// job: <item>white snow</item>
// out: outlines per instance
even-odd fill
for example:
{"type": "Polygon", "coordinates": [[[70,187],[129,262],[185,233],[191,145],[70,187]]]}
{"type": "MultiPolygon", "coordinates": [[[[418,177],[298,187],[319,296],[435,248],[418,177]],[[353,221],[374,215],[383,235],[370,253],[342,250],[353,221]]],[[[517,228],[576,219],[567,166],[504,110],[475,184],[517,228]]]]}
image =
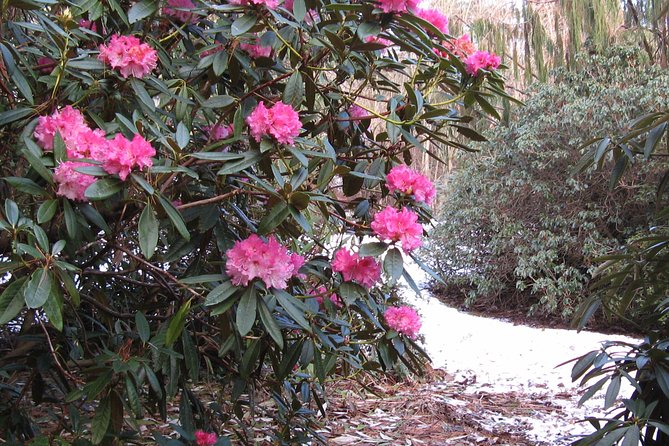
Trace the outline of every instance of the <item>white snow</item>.
{"type": "MultiPolygon", "coordinates": [[[[467,392],[484,391],[494,393],[512,391],[523,392],[529,395],[553,396],[552,403],[565,407],[562,414],[538,414],[536,418],[491,419],[489,424],[507,423],[528,423],[533,427],[528,434],[536,440],[556,445],[570,444],[564,437],[591,431],[587,423],[574,424],[576,420],[592,415],[602,415],[603,396],[597,396],[580,408],[576,406],[582,392],[577,391],[577,385],[571,382],[570,373],[573,363],[560,367],[555,367],[561,363],[599,348],[602,341],[614,339],[638,343],[638,339],[591,332],[556,329],[546,329],[523,326],[500,320],[469,315],[445,305],[424,290],[420,298],[405,284],[403,290],[405,301],[414,306],[421,315],[423,324],[420,332],[424,337],[424,347],[432,359],[434,368],[440,368],[468,383],[467,392]]],[[[425,287],[427,276],[414,262],[404,265],[421,289],[425,287]]],[[[621,389],[621,396],[630,396],[630,386],[621,389]]]]}

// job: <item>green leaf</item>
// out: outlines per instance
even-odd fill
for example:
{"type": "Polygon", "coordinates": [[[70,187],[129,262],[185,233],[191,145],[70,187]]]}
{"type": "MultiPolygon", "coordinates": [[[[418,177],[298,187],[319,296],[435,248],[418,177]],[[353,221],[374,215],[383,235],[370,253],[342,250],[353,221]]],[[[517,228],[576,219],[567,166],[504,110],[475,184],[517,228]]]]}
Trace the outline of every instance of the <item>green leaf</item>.
{"type": "Polygon", "coordinates": [[[255,322],[257,302],[257,294],[255,289],[253,286],[249,286],[242,296],[239,302],[236,314],[236,323],[238,331],[241,336],[246,336],[252,328],[255,322]]]}
{"type": "Polygon", "coordinates": [[[282,290],[272,289],[272,292],[276,297],[279,303],[290,317],[303,328],[311,333],[311,326],[304,316],[304,312],[297,307],[301,307],[304,308],[303,304],[290,294],[282,290]]]}
{"type": "Polygon", "coordinates": [[[359,255],[365,257],[367,256],[378,257],[384,253],[388,247],[387,243],[381,242],[372,242],[370,243],[366,243],[360,246],[359,251],[359,255]]]}
{"type": "Polygon", "coordinates": [[[260,315],[261,320],[263,324],[272,338],[281,349],[283,349],[283,337],[280,328],[277,323],[276,320],[264,301],[259,299],[258,307],[260,315]]]}
{"type": "Polygon", "coordinates": [[[135,315],[135,323],[138,335],[141,341],[145,343],[149,341],[151,333],[150,328],[148,321],[144,315],[141,311],[137,311],[135,315]]]}
{"type": "Polygon", "coordinates": [[[134,4],[128,11],[127,15],[129,24],[132,24],[155,13],[157,10],[157,2],[149,0],[144,0],[134,4]]]}
{"type": "Polygon", "coordinates": [[[185,325],[186,317],[190,309],[192,300],[190,298],[187,302],[186,301],[174,316],[169,323],[165,337],[165,345],[170,348],[174,342],[178,339],[182,332],[185,325]]]}
{"type": "Polygon", "coordinates": [[[39,196],[48,196],[47,192],[41,187],[33,181],[27,178],[17,177],[5,177],[4,179],[13,187],[18,190],[32,195],[39,196]]]}
{"type": "Polygon", "coordinates": [[[255,25],[257,21],[257,17],[253,14],[248,13],[236,19],[233,23],[231,27],[231,32],[233,36],[238,36],[248,31],[255,25]]]}
{"type": "Polygon", "coordinates": [[[19,217],[20,215],[19,211],[18,206],[12,199],[7,198],[4,205],[5,213],[5,217],[10,225],[15,226],[18,224],[19,217]]]}
{"type": "Polygon", "coordinates": [[[5,289],[0,296],[0,325],[3,325],[12,320],[19,314],[25,303],[24,295],[21,290],[27,279],[25,276],[10,283],[5,289]]]}
{"type": "Polygon", "coordinates": [[[233,285],[230,281],[226,281],[214,288],[206,297],[204,305],[206,306],[210,306],[218,304],[226,300],[234,294],[239,288],[233,285]]]}
{"type": "Polygon", "coordinates": [[[260,222],[258,228],[258,233],[263,234],[267,234],[279,225],[286,219],[290,212],[286,203],[281,201],[274,205],[271,209],[260,222]]]}
{"type": "Polygon", "coordinates": [[[618,396],[620,390],[621,384],[621,378],[618,374],[612,378],[610,383],[607,389],[605,397],[605,405],[604,410],[608,409],[613,406],[618,396]]]}
{"type": "Polygon", "coordinates": [[[185,363],[191,379],[194,383],[198,382],[200,365],[199,357],[199,353],[188,331],[184,331],[181,336],[185,363]]]}
{"type": "Polygon", "coordinates": [[[285,86],[283,96],[283,102],[291,105],[295,108],[299,107],[303,99],[305,90],[304,83],[301,75],[299,71],[295,71],[289,78],[285,86]]]}
{"type": "Polygon", "coordinates": [[[148,202],[140,216],[138,224],[139,236],[139,243],[142,253],[146,259],[150,259],[153,255],[157,246],[159,234],[159,223],[154,211],[148,202]]]}
{"type": "Polygon", "coordinates": [[[37,308],[42,307],[51,294],[52,286],[52,279],[48,268],[42,268],[33,272],[29,281],[24,290],[24,296],[25,302],[28,308],[37,308]]]}
{"type": "Polygon", "coordinates": [[[398,248],[393,248],[388,251],[385,257],[383,265],[384,270],[390,278],[392,283],[394,283],[401,277],[404,270],[403,263],[403,258],[401,253],[398,248]]]}
{"type": "Polygon", "coordinates": [[[41,158],[40,158],[34,154],[29,150],[23,150],[22,154],[26,159],[29,163],[32,168],[45,180],[50,184],[54,184],[53,176],[51,171],[47,168],[41,158]]]}
{"type": "Polygon", "coordinates": [[[43,202],[38,209],[37,214],[37,222],[40,224],[46,223],[52,219],[56,212],[58,207],[58,200],[54,199],[50,199],[43,202]]]}
{"type": "Polygon", "coordinates": [[[62,331],[63,327],[63,323],[62,308],[63,304],[62,295],[57,281],[52,281],[51,285],[52,287],[51,291],[46,301],[43,306],[43,309],[51,325],[59,331],[62,331]]]}
{"type": "Polygon", "coordinates": [[[4,126],[18,120],[33,114],[33,110],[29,108],[21,108],[12,110],[5,111],[0,113],[0,126],[4,126]]]}
{"type": "Polygon", "coordinates": [[[190,233],[186,226],[184,221],[181,215],[177,209],[165,198],[162,195],[158,197],[161,204],[168,217],[172,223],[175,228],[186,241],[190,241],[190,233]]]}
{"type": "Polygon", "coordinates": [[[231,96],[225,95],[219,95],[217,96],[213,96],[209,98],[202,102],[202,106],[206,108],[224,108],[234,103],[236,99],[231,96]]]}
{"type": "Polygon", "coordinates": [[[183,149],[187,146],[190,141],[190,132],[187,126],[183,122],[179,122],[177,126],[176,133],[175,138],[176,136],[176,141],[179,148],[183,149]]]}
{"type": "Polygon", "coordinates": [[[123,187],[123,182],[115,178],[105,178],[96,181],[87,188],[84,194],[86,198],[92,201],[97,201],[109,198],[120,191],[123,187]]]}
{"type": "Polygon", "coordinates": [[[241,159],[225,163],[221,169],[216,173],[219,175],[224,175],[236,173],[241,171],[259,162],[262,158],[262,154],[258,151],[249,151],[244,153],[244,157],[241,159]]]}
{"type": "Polygon", "coordinates": [[[104,438],[110,423],[111,417],[111,402],[109,396],[105,396],[100,402],[96,410],[93,418],[91,424],[92,440],[91,438],[92,443],[96,445],[101,443],[104,438]]]}

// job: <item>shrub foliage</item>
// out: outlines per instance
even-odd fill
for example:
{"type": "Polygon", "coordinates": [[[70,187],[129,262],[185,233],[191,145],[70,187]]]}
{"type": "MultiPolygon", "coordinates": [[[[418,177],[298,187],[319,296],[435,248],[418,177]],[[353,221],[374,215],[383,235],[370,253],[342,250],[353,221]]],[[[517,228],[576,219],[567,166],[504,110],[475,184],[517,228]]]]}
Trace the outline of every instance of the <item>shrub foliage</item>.
{"type": "MultiPolygon", "coordinates": [[[[2,103],[0,109],[4,206],[0,223],[1,268],[0,303],[0,431],[4,439],[20,443],[40,433],[24,407],[30,397],[35,404],[57,403],[55,437],[80,444],[140,442],[147,414],[168,418],[168,403],[179,404],[178,420],[172,420],[182,442],[193,442],[195,429],[215,430],[234,419],[238,437],[250,438],[245,426],[268,394],[276,441],[288,443],[314,437],[313,413],[324,410],[325,386],[332,376],[398,370],[420,371],[427,358],[397,319],[412,312],[398,312],[391,327],[384,311],[399,302],[394,286],[401,277],[414,284],[402,266],[411,249],[402,250],[386,224],[383,241],[362,243],[363,236],[375,235],[369,224],[384,206],[404,208],[422,224],[430,220],[430,210],[407,190],[389,194],[384,176],[414,148],[426,151],[433,144],[463,146],[452,139],[455,132],[477,136],[468,126],[468,110],[475,105],[495,117],[494,98],[503,95],[501,77],[484,69],[468,70],[448,49],[451,38],[412,12],[382,12],[374,2],[302,0],[280,4],[270,1],[203,2],[107,1],[10,0],[2,3],[0,33],[2,103]],[[361,255],[382,259],[383,280],[365,287],[332,269],[333,253],[346,243],[361,255]],[[202,400],[194,389],[205,379],[217,385],[215,401],[202,400]],[[60,116],[60,127],[48,120],[60,116]]],[[[182,444],[155,433],[157,444],[182,444]]]]}

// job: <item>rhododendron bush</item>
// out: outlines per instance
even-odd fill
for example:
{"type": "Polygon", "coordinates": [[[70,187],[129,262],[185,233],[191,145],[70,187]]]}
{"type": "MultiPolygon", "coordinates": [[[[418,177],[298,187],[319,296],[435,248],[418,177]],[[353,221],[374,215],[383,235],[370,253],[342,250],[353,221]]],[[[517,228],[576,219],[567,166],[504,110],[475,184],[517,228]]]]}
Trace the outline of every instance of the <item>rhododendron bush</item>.
{"type": "Polygon", "coordinates": [[[40,433],[79,443],[225,444],[238,436],[246,442],[254,415],[271,414],[273,435],[278,442],[300,442],[316,437],[317,412],[326,413],[327,384],[334,376],[355,377],[363,373],[419,373],[428,359],[417,344],[420,315],[401,304],[396,287],[402,277],[418,292],[404,265],[422,243],[436,189],[425,175],[410,167],[412,150],[439,157],[437,147],[465,147],[463,140],[481,137],[468,126],[474,114],[498,115],[492,104],[504,94],[496,56],[478,57],[474,47],[455,55],[456,39],[445,34],[449,20],[437,11],[400,1],[236,0],[225,4],[179,0],[163,2],[9,0],[3,3],[0,48],[0,107],[3,209],[0,224],[0,350],[0,428],[3,438],[20,443],[40,433]],[[58,403],[49,431],[27,411],[30,403],[58,403]],[[171,440],[146,420],[169,417],[174,435],[171,440]],[[213,385],[214,393],[202,391],[202,381],[213,385]]]}

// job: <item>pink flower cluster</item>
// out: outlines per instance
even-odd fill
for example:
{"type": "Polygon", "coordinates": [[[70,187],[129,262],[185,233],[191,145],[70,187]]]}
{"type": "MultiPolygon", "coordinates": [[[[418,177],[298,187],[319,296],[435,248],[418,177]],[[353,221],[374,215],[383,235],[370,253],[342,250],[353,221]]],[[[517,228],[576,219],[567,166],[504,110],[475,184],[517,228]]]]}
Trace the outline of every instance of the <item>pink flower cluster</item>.
{"type": "Polygon", "coordinates": [[[381,277],[381,266],[371,257],[360,257],[358,253],[352,252],[345,248],[341,248],[335,254],[332,264],[333,271],[341,273],[345,281],[355,281],[370,289],[381,277]]]}
{"type": "Polygon", "coordinates": [[[247,286],[249,282],[257,278],[261,279],[268,288],[273,287],[279,289],[285,289],[290,278],[298,274],[298,271],[304,263],[304,258],[297,254],[291,253],[271,235],[267,241],[263,241],[258,235],[254,234],[242,241],[237,241],[233,247],[226,251],[226,271],[235,286],[247,286]]]}
{"type": "Polygon", "coordinates": [[[157,67],[157,52],[147,44],[142,43],[137,37],[114,34],[111,39],[108,45],[100,45],[99,50],[100,50],[99,59],[113,68],[118,69],[122,77],[127,78],[131,76],[141,78],[157,67]]]}
{"type": "Polygon", "coordinates": [[[405,12],[416,9],[418,4],[418,0],[377,0],[377,6],[386,13],[400,12],[405,12]]]}
{"type": "MultiPolygon", "coordinates": [[[[461,59],[465,59],[476,51],[476,48],[470,39],[469,34],[465,34],[458,38],[442,42],[442,45],[450,51],[455,56],[461,59]]],[[[448,58],[450,57],[448,52],[435,48],[435,53],[441,57],[448,58]]]]}
{"type": "MultiPolygon", "coordinates": [[[[97,161],[101,164],[104,170],[111,174],[117,174],[124,181],[133,168],[137,167],[141,170],[152,165],[152,158],[156,153],[155,149],[140,135],[135,135],[132,141],[127,140],[122,134],[118,134],[111,140],[106,139],[105,133],[99,129],[92,130],[86,123],[80,111],[70,106],[65,107],[49,116],[40,116],[34,132],[34,136],[41,147],[46,151],[53,151],[55,135],[59,133],[66,147],[66,155],[69,160],[78,160],[89,159],[97,161]]],[[[57,194],[73,200],[86,201],[84,194],[87,187],[95,181],[94,177],[78,172],[74,169],[93,165],[82,161],[66,161],[57,166],[54,173],[54,179],[59,185],[57,194]]]]}
{"type": "MultiPolygon", "coordinates": [[[[314,296],[320,307],[324,307],[324,298],[328,293],[328,289],[324,286],[320,286],[313,290],[310,294],[314,296]]],[[[336,293],[331,293],[329,297],[330,302],[332,303],[334,307],[339,308],[343,308],[343,303],[340,297],[336,293]]]]}
{"type": "Polygon", "coordinates": [[[384,317],[389,327],[396,331],[405,335],[411,339],[416,339],[422,324],[420,317],[415,310],[407,306],[401,306],[399,307],[390,307],[386,309],[384,317]]]}
{"type": "Polygon", "coordinates": [[[194,18],[194,14],[189,10],[195,9],[196,5],[190,0],[167,0],[167,6],[163,8],[163,12],[167,15],[172,17],[176,20],[182,23],[188,23],[192,22],[194,18]]]}
{"type": "Polygon", "coordinates": [[[270,57],[273,48],[269,46],[256,45],[243,43],[238,46],[243,50],[248,53],[250,57],[254,59],[262,57],[270,57]]]}
{"type": "Polygon", "coordinates": [[[279,4],[279,0],[228,0],[230,4],[244,6],[246,6],[251,4],[256,5],[265,5],[268,9],[273,10],[277,8],[279,4]]]}
{"type": "Polygon", "coordinates": [[[227,125],[217,125],[203,127],[203,130],[208,133],[208,138],[213,141],[217,141],[226,139],[230,137],[234,132],[233,126],[229,124],[227,125]]]}
{"type": "Polygon", "coordinates": [[[250,129],[250,135],[259,143],[263,135],[270,135],[276,139],[279,143],[284,144],[292,145],[295,137],[299,135],[301,127],[301,123],[299,119],[299,114],[289,105],[282,102],[278,102],[269,109],[265,107],[264,102],[261,101],[255,109],[246,119],[250,129]]]}
{"type": "Polygon", "coordinates": [[[386,178],[386,184],[390,192],[398,191],[407,195],[413,195],[416,201],[423,202],[430,204],[436,195],[436,191],[434,185],[429,179],[405,165],[398,165],[391,169],[386,178]]]}
{"type": "Polygon", "coordinates": [[[436,28],[444,34],[448,34],[448,18],[441,12],[437,9],[425,9],[419,8],[415,13],[415,15],[428,22],[432,24],[436,28]]]}
{"type": "Polygon", "coordinates": [[[500,56],[484,51],[479,50],[467,57],[464,62],[467,73],[473,76],[477,75],[481,69],[490,71],[498,68],[501,62],[500,56]]]}
{"type": "Polygon", "coordinates": [[[198,429],[195,433],[196,446],[212,446],[216,443],[218,439],[215,433],[208,433],[198,429]]]}
{"type": "Polygon", "coordinates": [[[353,104],[348,108],[347,112],[349,116],[353,123],[358,124],[362,121],[362,119],[368,116],[370,114],[366,110],[361,107],[357,105],[353,104]]]}
{"type": "Polygon", "coordinates": [[[383,240],[389,240],[395,242],[399,241],[402,245],[402,250],[408,252],[422,245],[421,237],[423,232],[423,228],[418,222],[418,216],[408,208],[404,208],[400,211],[392,207],[388,206],[382,211],[375,214],[371,226],[375,233],[383,240]]]}

